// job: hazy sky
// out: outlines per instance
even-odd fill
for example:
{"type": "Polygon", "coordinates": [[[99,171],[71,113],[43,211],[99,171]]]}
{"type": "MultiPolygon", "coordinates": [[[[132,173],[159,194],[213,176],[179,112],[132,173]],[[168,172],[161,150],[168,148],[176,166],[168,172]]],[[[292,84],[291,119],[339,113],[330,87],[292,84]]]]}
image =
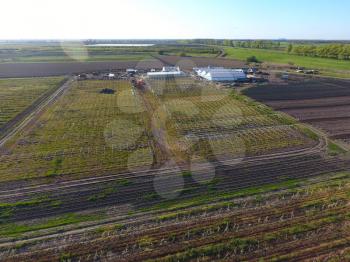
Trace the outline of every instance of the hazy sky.
{"type": "Polygon", "coordinates": [[[106,38],[120,39],[131,38],[139,39],[158,38],[259,38],[318,39],[350,39],[350,0],[218,0],[100,0],[96,1],[82,0],[1,0],[0,5],[1,10],[0,19],[0,39],[73,39],[106,38]]]}

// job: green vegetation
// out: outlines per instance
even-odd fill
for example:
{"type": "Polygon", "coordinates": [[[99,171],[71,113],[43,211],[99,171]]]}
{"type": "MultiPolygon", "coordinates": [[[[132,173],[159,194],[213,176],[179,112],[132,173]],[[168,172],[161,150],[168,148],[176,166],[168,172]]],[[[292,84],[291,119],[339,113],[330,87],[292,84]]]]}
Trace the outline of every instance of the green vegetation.
{"type": "Polygon", "coordinates": [[[328,224],[340,222],[346,217],[343,214],[342,216],[336,215],[331,215],[308,223],[292,226],[284,229],[277,232],[265,234],[264,239],[268,241],[271,241],[280,238],[284,237],[285,235],[290,236],[299,234],[318,229],[319,228],[328,224]]]}
{"type": "Polygon", "coordinates": [[[272,184],[263,185],[258,187],[252,187],[235,191],[229,192],[211,192],[198,196],[188,199],[180,199],[165,201],[148,208],[143,208],[142,211],[162,210],[166,210],[170,211],[189,207],[201,205],[209,203],[220,200],[222,201],[230,199],[239,197],[243,197],[257,195],[268,192],[277,190],[286,189],[293,189],[298,187],[302,180],[288,180],[283,182],[272,184]]]}
{"type": "Polygon", "coordinates": [[[213,257],[219,254],[223,254],[227,252],[241,253],[242,254],[247,251],[248,248],[252,246],[256,246],[258,242],[254,239],[250,238],[234,238],[227,242],[217,244],[213,244],[196,248],[192,248],[184,252],[173,255],[168,256],[160,260],[165,262],[177,262],[190,261],[193,259],[200,257],[213,257]]]}
{"type": "MultiPolygon", "coordinates": [[[[101,172],[105,168],[122,171],[152,163],[152,153],[148,143],[149,139],[146,132],[144,107],[139,97],[132,90],[131,84],[127,81],[80,81],[74,83],[67,93],[63,96],[51,107],[42,114],[31,130],[20,134],[8,145],[11,149],[12,154],[2,156],[0,164],[0,181],[39,177],[49,177],[67,174],[96,174],[91,171],[95,169],[101,172]],[[98,92],[104,88],[109,88],[117,90],[116,94],[105,95],[98,92]]],[[[126,186],[131,182],[124,179],[117,181],[122,185],[126,186]]]]}
{"type": "Polygon", "coordinates": [[[143,248],[150,246],[151,246],[154,240],[153,238],[146,236],[138,240],[138,245],[143,248]]]}
{"type": "Polygon", "coordinates": [[[115,188],[111,187],[106,189],[105,189],[101,192],[97,194],[95,194],[89,197],[88,200],[91,201],[95,201],[107,198],[109,196],[112,194],[117,192],[118,190],[115,188]]]}
{"type": "Polygon", "coordinates": [[[35,101],[45,94],[58,86],[64,79],[63,77],[49,77],[47,78],[24,78],[16,79],[18,78],[8,79],[0,79],[0,128],[27,108],[35,101]]]}
{"type": "Polygon", "coordinates": [[[195,39],[193,40],[184,40],[178,41],[179,43],[186,44],[196,44],[214,46],[224,46],[235,47],[248,48],[269,49],[279,49],[283,50],[286,44],[286,42],[275,41],[267,40],[251,40],[247,41],[235,40],[224,39],[226,40],[212,39],[195,39]]]}
{"type": "Polygon", "coordinates": [[[59,262],[70,262],[74,256],[70,253],[64,253],[60,254],[59,262]]]}
{"type": "Polygon", "coordinates": [[[323,69],[329,71],[338,71],[336,70],[345,71],[343,70],[350,71],[350,61],[343,61],[332,59],[327,58],[311,57],[289,54],[285,51],[269,50],[242,48],[225,47],[225,52],[227,53],[227,57],[240,60],[246,60],[246,58],[250,56],[254,56],[260,61],[287,65],[292,63],[293,65],[315,69],[323,69]]]}
{"type": "Polygon", "coordinates": [[[237,158],[243,155],[247,156],[266,153],[279,149],[295,146],[303,147],[312,142],[294,127],[294,122],[289,120],[285,115],[275,112],[269,108],[229,89],[217,89],[211,84],[205,84],[201,81],[186,78],[182,79],[164,81],[150,80],[148,82],[152,89],[152,100],[155,108],[162,108],[157,111],[160,126],[165,118],[163,125],[167,128],[167,143],[176,156],[182,161],[187,161],[192,154],[198,157],[198,161],[225,160],[237,158]],[[192,133],[203,138],[198,141],[190,136],[185,136],[192,133]],[[225,137],[219,134],[221,129],[225,129],[225,137]],[[295,134],[292,139],[287,134],[295,134]],[[216,139],[207,138],[208,134],[216,139]],[[269,127],[279,126],[274,130],[269,127]],[[161,94],[155,96],[153,94],[161,94]]]}
{"type": "Polygon", "coordinates": [[[111,224],[113,225],[102,226],[98,227],[95,231],[96,233],[100,233],[100,234],[105,232],[109,232],[121,230],[125,228],[125,225],[119,224],[111,224]]]}
{"type": "Polygon", "coordinates": [[[44,197],[39,197],[24,201],[19,201],[11,203],[0,203],[0,223],[6,222],[9,218],[11,218],[16,210],[25,207],[32,207],[37,206],[42,204],[47,205],[54,207],[58,207],[63,203],[59,200],[53,200],[46,196],[42,196],[44,197]]]}
{"type": "Polygon", "coordinates": [[[104,189],[100,192],[89,197],[88,200],[90,201],[94,201],[101,200],[105,199],[111,195],[117,193],[119,189],[119,188],[128,186],[132,183],[127,179],[120,179],[115,182],[112,182],[112,185],[104,189]]]}
{"type": "Polygon", "coordinates": [[[311,139],[315,141],[318,141],[319,139],[319,135],[309,128],[307,127],[302,127],[300,128],[303,133],[311,139]]]}
{"type": "Polygon", "coordinates": [[[344,60],[349,60],[350,58],[350,45],[340,44],[328,44],[324,45],[298,45],[293,47],[290,52],[291,53],[304,56],[313,57],[331,58],[335,59],[344,60]]]}
{"type": "Polygon", "coordinates": [[[249,63],[260,63],[260,61],[254,56],[249,56],[251,57],[247,57],[246,61],[249,63]]]}
{"type": "Polygon", "coordinates": [[[0,225],[0,235],[4,237],[11,237],[18,236],[24,233],[31,231],[46,229],[72,224],[95,220],[99,218],[99,216],[93,215],[85,215],[72,213],[70,214],[66,214],[62,216],[48,219],[46,221],[38,223],[24,224],[15,223],[5,224],[0,225]]]}
{"type": "Polygon", "coordinates": [[[130,185],[133,183],[129,180],[124,178],[125,179],[120,179],[116,181],[117,186],[120,186],[125,187],[130,185]]]}
{"type": "Polygon", "coordinates": [[[348,151],[345,150],[341,147],[335,143],[331,141],[329,141],[328,144],[328,151],[330,155],[335,155],[344,154],[348,151]]]}

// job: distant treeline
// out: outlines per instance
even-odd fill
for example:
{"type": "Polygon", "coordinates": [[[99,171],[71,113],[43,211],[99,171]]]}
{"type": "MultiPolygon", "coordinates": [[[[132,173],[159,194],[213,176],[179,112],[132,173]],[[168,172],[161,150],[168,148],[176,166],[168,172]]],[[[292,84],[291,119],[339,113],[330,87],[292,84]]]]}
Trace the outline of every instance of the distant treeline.
{"type": "Polygon", "coordinates": [[[267,49],[280,49],[281,45],[282,44],[278,41],[260,40],[247,41],[225,40],[223,41],[223,45],[228,46],[244,48],[248,48],[267,49]]]}
{"type": "Polygon", "coordinates": [[[314,57],[329,58],[337,59],[342,60],[350,60],[350,46],[349,42],[345,41],[317,41],[295,40],[291,41],[283,40],[239,40],[217,39],[196,39],[192,40],[179,40],[178,42],[184,44],[194,44],[207,45],[228,46],[240,48],[268,49],[276,50],[285,51],[291,54],[314,57]]]}
{"type": "Polygon", "coordinates": [[[313,45],[298,45],[294,46],[290,43],[288,47],[286,52],[298,55],[314,57],[329,58],[337,59],[342,60],[350,60],[350,45],[348,44],[337,44],[313,45]]]}
{"type": "Polygon", "coordinates": [[[195,39],[193,40],[180,40],[179,43],[186,44],[192,44],[213,45],[219,45],[244,48],[249,48],[268,49],[279,49],[281,46],[281,42],[279,41],[265,40],[239,40],[217,39],[195,39]]]}

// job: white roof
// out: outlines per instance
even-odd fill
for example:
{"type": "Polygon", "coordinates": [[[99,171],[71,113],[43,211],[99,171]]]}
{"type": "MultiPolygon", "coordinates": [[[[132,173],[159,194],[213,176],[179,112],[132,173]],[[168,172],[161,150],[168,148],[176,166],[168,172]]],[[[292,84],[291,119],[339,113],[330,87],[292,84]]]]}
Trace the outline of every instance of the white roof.
{"type": "Polygon", "coordinates": [[[185,74],[181,71],[165,72],[161,71],[163,72],[148,72],[147,75],[149,77],[165,77],[170,76],[168,77],[175,76],[182,76],[185,74]]]}
{"type": "Polygon", "coordinates": [[[182,74],[182,73],[181,71],[167,72],[161,71],[163,72],[148,72],[147,75],[175,75],[182,74]]]}
{"type": "Polygon", "coordinates": [[[197,73],[200,76],[206,79],[213,81],[233,81],[247,77],[242,69],[229,69],[221,67],[217,67],[211,68],[212,67],[208,67],[206,68],[196,68],[194,69],[197,73]]]}
{"type": "Polygon", "coordinates": [[[162,71],[165,72],[175,72],[180,71],[180,68],[178,67],[170,66],[166,66],[164,67],[163,67],[162,71]]]}

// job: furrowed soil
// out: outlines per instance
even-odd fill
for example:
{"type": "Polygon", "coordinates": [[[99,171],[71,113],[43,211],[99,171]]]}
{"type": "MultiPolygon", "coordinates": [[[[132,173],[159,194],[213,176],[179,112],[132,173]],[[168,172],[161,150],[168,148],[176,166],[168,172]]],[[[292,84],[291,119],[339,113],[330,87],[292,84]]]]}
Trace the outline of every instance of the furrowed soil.
{"type": "Polygon", "coordinates": [[[260,86],[245,90],[244,93],[252,98],[264,103],[273,108],[284,112],[303,122],[308,123],[326,132],[330,138],[338,139],[349,142],[350,134],[350,81],[345,80],[327,79],[318,78],[320,79],[306,79],[302,81],[291,81],[280,84],[271,84],[260,86]]]}

